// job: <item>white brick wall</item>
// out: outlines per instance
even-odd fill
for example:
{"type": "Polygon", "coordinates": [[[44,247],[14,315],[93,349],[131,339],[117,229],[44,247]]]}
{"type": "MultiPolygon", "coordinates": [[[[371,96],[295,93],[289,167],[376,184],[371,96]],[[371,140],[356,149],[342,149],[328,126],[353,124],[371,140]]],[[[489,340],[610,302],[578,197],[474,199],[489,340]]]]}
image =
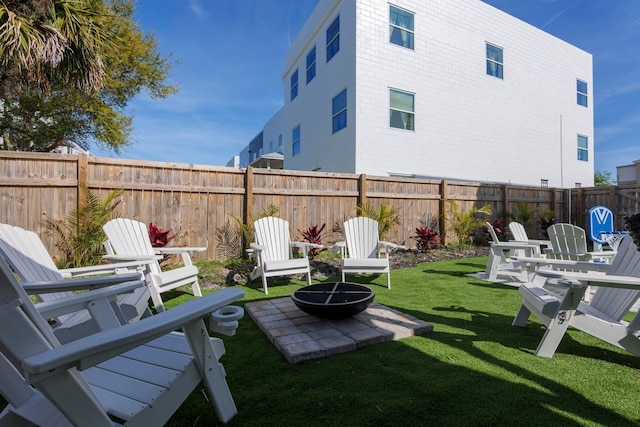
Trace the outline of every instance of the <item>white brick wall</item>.
{"type": "Polygon", "coordinates": [[[415,13],[415,50],[409,50],[389,42],[389,3],[385,0],[321,0],[287,56],[284,75],[285,105],[278,120],[284,124],[285,146],[285,168],[385,175],[393,173],[483,181],[507,182],[538,186],[543,178],[553,187],[589,186],[593,184],[593,84],[591,55],[496,9],[478,0],[394,0],[392,4],[415,13]],[[415,93],[415,132],[389,127],[389,88],[415,93]],[[335,134],[331,133],[331,99],[345,87],[348,91],[348,127],[335,134]],[[504,81],[486,74],[485,42],[504,48],[504,81]],[[325,30],[340,13],[340,52],[327,64],[325,58],[325,30]],[[317,76],[308,86],[305,78],[306,54],[315,43],[317,50],[317,76]],[[576,78],[589,83],[589,108],[580,107],[576,101],[576,78]],[[589,137],[589,162],[577,161],[577,134],[589,137]],[[301,123],[302,149],[299,155],[291,157],[291,129],[301,123]],[[300,74],[299,97],[289,102],[289,77],[297,66],[300,74]]]}

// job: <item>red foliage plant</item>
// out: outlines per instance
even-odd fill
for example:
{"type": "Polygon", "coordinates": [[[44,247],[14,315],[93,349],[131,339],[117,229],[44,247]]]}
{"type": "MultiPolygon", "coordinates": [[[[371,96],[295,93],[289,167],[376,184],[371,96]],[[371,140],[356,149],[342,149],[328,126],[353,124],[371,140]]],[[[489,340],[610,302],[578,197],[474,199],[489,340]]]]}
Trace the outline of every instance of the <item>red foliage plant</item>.
{"type": "Polygon", "coordinates": [[[416,235],[410,237],[416,240],[416,245],[418,250],[423,253],[435,248],[440,245],[440,237],[437,232],[421,226],[416,228],[416,235]]]}
{"type": "Polygon", "coordinates": [[[151,243],[152,247],[163,247],[167,245],[177,234],[169,234],[173,231],[171,228],[164,230],[155,224],[151,223],[149,225],[149,236],[151,243]]]}
{"type": "MultiPolygon", "coordinates": [[[[322,226],[314,225],[310,227],[305,231],[297,230],[307,242],[320,245],[322,244],[323,233],[326,227],[326,224],[322,224],[322,226]]],[[[317,253],[324,251],[326,248],[319,250],[314,248],[310,250],[308,255],[310,259],[313,259],[317,253]]]]}

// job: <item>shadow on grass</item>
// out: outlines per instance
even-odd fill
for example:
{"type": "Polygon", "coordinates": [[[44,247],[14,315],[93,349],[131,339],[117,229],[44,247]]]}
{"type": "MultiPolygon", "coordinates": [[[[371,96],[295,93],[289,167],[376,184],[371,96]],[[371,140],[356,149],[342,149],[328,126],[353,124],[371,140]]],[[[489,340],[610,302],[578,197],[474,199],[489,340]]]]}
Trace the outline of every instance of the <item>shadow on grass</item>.
{"type": "MultiPolygon", "coordinates": [[[[459,366],[447,373],[447,381],[451,381],[452,391],[459,392],[455,384],[462,377],[466,378],[467,389],[490,396],[493,402],[485,402],[497,411],[495,423],[499,424],[510,424],[509,417],[500,413],[511,408],[516,412],[521,405],[527,406],[525,412],[529,418],[534,412],[537,419],[522,419],[518,425],[545,425],[545,419],[566,425],[583,425],[588,422],[604,425],[638,425],[638,419],[631,420],[594,402],[572,388],[571,382],[567,384],[545,373],[550,371],[536,371],[534,367],[546,364],[557,366],[553,360],[541,358],[534,355],[539,340],[546,329],[541,324],[530,324],[525,328],[511,327],[512,317],[484,311],[471,310],[458,306],[445,307],[434,307],[430,313],[412,312],[400,307],[395,308],[435,324],[435,331],[423,337],[423,339],[436,341],[453,350],[447,357],[446,363],[442,358],[434,362],[450,367],[459,363],[459,358],[467,359],[466,365],[472,364],[477,365],[477,369],[470,369],[459,366]],[[503,378],[482,373],[483,369],[489,372],[507,372],[503,378]],[[527,367],[529,357],[535,362],[530,364],[531,368],[527,367]],[[508,358],[500,356],[509,352],[508,358]],[[522,354],[514,355],[514,349],[522,354]],[[508,361],[517,359],[518,363],[508,361]]],[[[632,367],[640,369],[640,361],[634,356],[587,345],[577,341],[568,334],[563,338],[560,351],[555,354],[563,354],[575,358],[585,358],[632,367]]],[[[434,370],[433,357],[426,356],[424,369],[434,370]]],[[[579,382],[584,381],[584,376],[592,373],[576,371],[574,381],[579,382]]],[[[479,408],[468,408],[471,412],[479,408]]]]}

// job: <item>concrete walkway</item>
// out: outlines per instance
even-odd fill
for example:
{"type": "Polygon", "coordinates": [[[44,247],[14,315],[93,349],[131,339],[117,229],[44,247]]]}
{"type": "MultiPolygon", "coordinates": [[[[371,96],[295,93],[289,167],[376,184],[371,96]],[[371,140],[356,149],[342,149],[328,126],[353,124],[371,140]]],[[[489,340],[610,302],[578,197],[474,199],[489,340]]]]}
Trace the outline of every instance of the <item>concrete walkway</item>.
{"type": "Polygon", "coordinates": [[[427,333],[433,331],[433,326],[429,323],[374,302],[367,310],[352,317],[338,320],[322,319],[308,314],[298,309],[291,299],[291,297],[247,303],[245,309],[251,317],[274,345],[281,351],[289,363],[296,363],[304,360],[315,359],[355,350],[363,346],[390,341],[427,333]]]}

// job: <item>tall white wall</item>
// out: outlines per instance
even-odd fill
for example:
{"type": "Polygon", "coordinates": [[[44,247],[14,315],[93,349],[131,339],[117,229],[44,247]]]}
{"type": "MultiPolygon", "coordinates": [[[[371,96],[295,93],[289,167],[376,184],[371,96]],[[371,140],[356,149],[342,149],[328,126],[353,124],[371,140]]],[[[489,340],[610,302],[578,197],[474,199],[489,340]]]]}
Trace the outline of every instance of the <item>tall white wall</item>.
{"type": "Polygon", "coordinates": [[[588,82],[590,94],[593,90],[591,55],[486,4],[476,0],[397,0],[391,4],[415,12],[415,49],[411,50],[389,43],[389,2],[357,0],[357,119],[358,124],[356,173],[380,175],[399,173],[484,181],[510,182],[516,184],[539,185],[544,178],[553,187],[572,187],[577,183],[586,186],[593,184],[593,99],[590,95],[588,109],[576,104],[576,78],[588,82]],[[415,93],[415,132],[389,128],[389,87],[415,93]],[[504,48],[504,80],[486,74],[486,41],[504,48]],[[589,136],[589,162],[577,161],[577,134],[589,136]]]}
{"type": "Polygon", "coordinates": [[[283,76],[285,105],[274,119],[278,125],[265,126],[265,144],[279,125],[282,129],[286,169],[331,171],[377,175],[401,174],[491,182],[505,182],[536,186],[546,179],[550,187],[592,186],[594,173],[593,82],[591,55],[479,0],[370,0],[321,0],[286,56],[283,76]],[[408,131],[389,127],[389,88],[415,93],[415,131],[408,131]],[[411,50],[389,43],[389,3],[415,13],[415,48],[411,50]],[[333,135],[331,123],[331,99],[346,87],[348,94],[348,127],[333,135]],[[486,42],[502,47],[504,51],[504,80],[486,74],[486,42]],[[340,51],[330,62],[326,63],[326,29],[340,14],[340,51]],[[587,81],[590,105],[586,108],[576,102],[576,79],[587,81]],[[316,78],[306,84],[306,54],[316,45],[316,78]],[[577,134],[587,136],[589,140],[588,161],[577,161],[577,134]],[[292,157],[292,129],[299,124],[301,128],[301,153],[292,157]],[[290,101],[290,77],[297,67],[299,74],[299,96],[290,101]]]}

